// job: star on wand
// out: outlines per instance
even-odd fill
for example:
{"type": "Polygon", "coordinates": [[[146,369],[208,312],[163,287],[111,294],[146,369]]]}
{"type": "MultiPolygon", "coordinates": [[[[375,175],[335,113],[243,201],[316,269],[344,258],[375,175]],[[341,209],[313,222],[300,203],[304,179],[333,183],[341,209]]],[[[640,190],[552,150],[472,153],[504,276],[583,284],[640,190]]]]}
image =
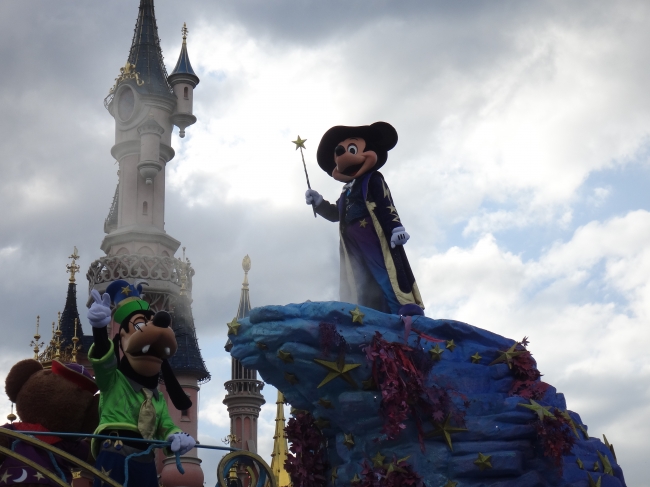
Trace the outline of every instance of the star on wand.
{"type": "MultiPolygon", "coordinates": [[[[296,146],[296,150],[300,149],[301,156],[305,173],[308,189],[312,190],[311,189],[310,183],[307,170],[303,152],[303,149],[307,150],[303,143],[308,139],[301,139],[298,134],[296,141],[292,141],[296,146]]],[[[314,213],[314,217],[317,217],[314,204],[312,202],[312,208],[314,213]]]]}

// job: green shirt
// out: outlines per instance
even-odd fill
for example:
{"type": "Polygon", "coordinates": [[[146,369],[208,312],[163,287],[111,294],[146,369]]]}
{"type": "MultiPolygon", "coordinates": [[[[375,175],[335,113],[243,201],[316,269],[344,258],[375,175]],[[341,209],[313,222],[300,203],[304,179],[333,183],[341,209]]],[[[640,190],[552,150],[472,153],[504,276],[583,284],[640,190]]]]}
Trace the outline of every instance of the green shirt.
{"type": "MultiPolygon", "coordinates": [[[[94,434],[102,434],[103,431],[116,429],[132,431],[139,434],[137,426],[141,406],[146,398],[141,386],[125,377],[117,367],[117,361],[114,351],[114,345],[110,341],[110,348],[106,355],[97,359],[93,357],[94,343],[88,353],[88,358],[92,365],[95,375],[95,379],[100,391],[100,401],[99,406],[100,422],[94,434]]],[[[152,402],[156,412],[156,428],[153,439],[160,440],[166,440],[169,435],[181,431],[173,422],[169,415],[166,402],[163,396],[156,388],[153,392],[152,402]]],[[[92,455],[97,456],[102,440],[92,439],[92,455]]]]}

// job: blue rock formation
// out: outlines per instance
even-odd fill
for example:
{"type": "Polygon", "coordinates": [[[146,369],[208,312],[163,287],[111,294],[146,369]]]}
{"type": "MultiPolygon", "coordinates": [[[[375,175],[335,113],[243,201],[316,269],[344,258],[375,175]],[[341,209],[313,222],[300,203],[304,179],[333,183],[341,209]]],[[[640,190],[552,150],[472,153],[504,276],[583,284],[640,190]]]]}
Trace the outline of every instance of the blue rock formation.
{"type": "MultiPolygon", "coordinates": [[[[325,358],[320,341],[321,323],[334,324],[347,343],[345,363],[362,364],[348,373],[359,386],[370,377],[371,367],[363,350],[378,330],[388,342],[405,343],[405,325],[400,317],[361,307],[363,323],[353,323],[351,312],[357,306],[336,302],[309,302],[284,306],[270,306],[253,309],[249,318],[241,320],[236,334],[229,335],[234,345],[230,353],[247,367],[257,369],[264,380],[281,390],[293,408],[305,410],[330,422],[322,431],[327,440],[327,451],[331,467],[337,467],[336,485],[347,486],[356,474],[360,476],[364,460],[368,463],[379,452],[388,459],[408,457],[408,462],[428,487],[456,486],[461,487],[532,487],[555,486],[590,487],[625,487],[623,474],[610,449],[598,439],[588,437],[586,427],[576,413],[568,412],[576,427],[577,438],[571,453],[563,458],[562,474],[543,453],[535,427],[538,415],[520,404],[531,405],[529,400],[509,394],[514,380],[507,363],[490,364],[517,342],[461,322],[415,317],[412,325],[420,332],[442,340],[453,340],[456,346],[453,350],[446,349],[428,373],[428,381],[456,391],[464,397],[455,401],[465,412],[465,431],[451,433],[452,451],[441,435],[425,439],[425,452],[420,449],[415,422],[406,420],[406,427],[395,440],[387,440],[381,432],[383,421],[379,412],[381,392],[357,388],[339,377],[318,388],[327,374],[325,368],[315,362],[315,358],[337,361],[336,350],[325,358]],[[491,468],[480,469],[476,463],[479,453],[489,457],[491,468]],[[343,444],[345,434],[353,434],[354,444],[350,449],[343,444]],[[470,357],[478,352],[481,358],[474,364],[470,357]],[[331,402],[331,408],[322,406],[323,400],[331,402]]],[[[566,409],[565,397],[550,385],[538,403],[550,407],[550,411],[566,409]]],[[[429,350],[433,344],[418,340],[416,333],[409,333],[409,345],[429,350]]],[[[430,432],[434,427],[428,423],[424,427],[430,432]]]]}

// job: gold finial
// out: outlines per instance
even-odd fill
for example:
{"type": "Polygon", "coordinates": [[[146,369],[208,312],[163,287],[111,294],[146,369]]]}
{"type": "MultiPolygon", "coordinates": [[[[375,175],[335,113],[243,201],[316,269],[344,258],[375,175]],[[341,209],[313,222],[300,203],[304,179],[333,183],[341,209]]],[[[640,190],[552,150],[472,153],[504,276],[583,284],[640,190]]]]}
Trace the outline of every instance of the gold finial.
{"type": "Polygon", "coordinates": [[[74,323],[74,337],[72,338],[73,346],[72,344],[71,357],[71,362],[73,363],[77,363],[77,355],[78,349],[77,344],[79,340],[77,336],[78,318],[75,318],[74,323]]]}
{"type": "Polygon", "coordinates": [[[189,31],[186,26],[186,25],[185,21],[184,24],[181,30],[182,33],[183,43],[185,43],[187,38],[187,35],[189,31]]]}
{"type": "Polygon", "coordinates": [[[244,280],[242,284],[243,285],[243,289],[247,289],[248,287],[248,280],[247,275],[251,268],[251,261],[250,257],[247,255],[243,258],[242,265],[242,269],[243,269],[245,273],[244,280]]]}
{"type": "Polygon", "coordinates": [[[44,344],[43,342],[38,343],[41,337],[39,333],[40,317],[41,316],[37,316],[36,329],[36,333],[34,336],[34,340],[31,341],[30,346],[33,346],[34,355],[34,359],[37,360],[39,355],[40,349],[44,344]]]}
{"type": "Polygon", "coordinates": [[[75,283],[75,274],[80,271],[80,266],[76,262],[80,257],[77,249],[74,245],[74,251],[72,255],[67,258],[72,259],[72,261],[70,264],[66,265],[67,271],[70,275],[69,283],[75,283]]]}
{"type": "MultiPolygon", "coordinates": [[[[63,341],[61,339],[62,332],[60,328],[61,320],[61,312],[58,312],[58,325],[54,333],[53,339],[54,345],[54,359],[61,359],[61,345],[63,341]]],[[[54,328],[54,322],[53,325],[54,328]]]]}
{"type": "Polygon", "coordinates": [[[186,287],[187,279],[187,272],[189,264],[189,260],[186,257],[185,253],[186,247],[182,247],[182,260],[180,260],[180,264],[179,268],[181,285],[180,294],[182,296],[187,296],[187,285],[186,287]]]}
{"type": "Polygon", "coordinates": [[[17,417],[13,412],[13,402],[11,405],[11,412],[8,416],[7,414],[7,418],[10,422],[11,423],[17,419],[17,417]]]}

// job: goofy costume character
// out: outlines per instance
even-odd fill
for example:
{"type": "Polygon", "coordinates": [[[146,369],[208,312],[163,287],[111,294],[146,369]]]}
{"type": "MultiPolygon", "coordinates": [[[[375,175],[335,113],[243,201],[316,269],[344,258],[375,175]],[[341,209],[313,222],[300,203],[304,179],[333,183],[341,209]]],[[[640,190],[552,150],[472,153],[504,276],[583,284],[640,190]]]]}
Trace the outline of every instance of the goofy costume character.
{"type": "MultiPolygon", "coordinates": [[[[170,451],[185,454],[195,447],[196,441],[175,425],[169,415],[165,399],[158,389],[159,377],[161,373],[168,393],[175,407],[180,410],[189,408],[192,404],[180,386],[167,360],[177,351],[177,343],[171,327],[171,316],[166,311],[152,312],[148,303],[140,298],[141,286],[135,287],[122,279],[110,284],[102,297],[96,289],[91,292],[94,302],[88,311],[88,319],[93,328],[94,342],[87,355],[94,368],[96,382],[100,391],[100,421],[95,433],[114,436],[171,441],[170,451]],[[108,337],[107,326],[112,320],[119,328],[119,332],[111,342],[108,337]],[[114,313],[110,309],[111,299],[115,305],[114,313]],[[124,353],[120,360],[119,349],[124,353]]],[[[92,439],[92,452],[96,459],[96,467],[121,484],[125,481],[125,457],[135,454],[129,461],[129,486],[148,487],[159,487],[153,452],[147,453],[148,444],[139,441],[103,440],[92,439]]],[[[97,478],[94,485],[100,487],[100,482],[97,478]]]]}
{"type": "Polygon", "coordinates": [[[329,203],[317,192],[311,189],[306,192],[306,203],[313,206],[317,214],[332,222],[339,222],[340,236],[341,275],[340,301],[354,303],[387,313],[405,315],[422,315],[424,306],[403,247],[410,237],[402,224],[383,176],[377,170],[387,162],[387,152],[395,146],[398,138],[396,130],[389,123],[377,122],[371,125],[355,127],[337,126],[330,128],[322,138],[317,151],[318,165],[336,180],[346,183],[336,204],[329,203]]]}

